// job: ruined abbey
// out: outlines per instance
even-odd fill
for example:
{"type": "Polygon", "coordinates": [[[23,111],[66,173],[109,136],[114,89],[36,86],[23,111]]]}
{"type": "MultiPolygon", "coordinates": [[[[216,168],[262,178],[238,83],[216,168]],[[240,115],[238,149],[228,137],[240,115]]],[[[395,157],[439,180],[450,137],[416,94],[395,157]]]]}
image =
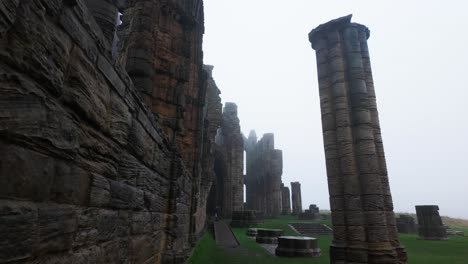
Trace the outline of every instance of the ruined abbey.
{"type": "MultiPolygon", "coordinates": [[[[274,134],[264,134],[259,140],[254,130],[246,138],[241,132],[236,103],[221,104],[220,91],[213,78],[213,67],[203,63],[204,8],[201,0],[4,0],[0,4],[0,203],[0,263],[185,263],[196,243],[216,213],[228,219],[236,212],[250,210],[268,217],[302,213],[301,186],[299,182],[291,183],[291,190],[282,182],[283,162],[282,151],[275,148],[274,134]]],[[[310,40],[317,54],[320,84],[320,98],[334,236],[331,252],[332,263],[406,263],[406,254],[398,239],[386,169],[366,40],[369,36],[368,28],[350,22],[349,16],[321,26],[310,33],[310,40]]]]}

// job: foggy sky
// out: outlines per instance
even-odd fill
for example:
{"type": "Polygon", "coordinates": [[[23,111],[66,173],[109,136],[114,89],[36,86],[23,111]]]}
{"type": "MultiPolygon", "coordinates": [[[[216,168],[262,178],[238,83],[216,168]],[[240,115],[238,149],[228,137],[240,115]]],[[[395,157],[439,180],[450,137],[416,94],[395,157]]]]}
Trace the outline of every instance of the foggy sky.
{"type": "Polygon", "coordinates": [[[282,149],[284,162],[283,181],[289,187],[291,181],[300,181],[302,185],[302,199],[304,208],[313,203],[324,209],[329,209],[328,192],[321,126],[315,51],[311,49],[307,34],[318,25],[348,14],[353,14],[352,21],[366,25],[370,30],[369,46],[381,126],[393,199],[396,212],[415,212],[414,205],[439,204],[441,214],[468,219],[468,83],[468,23],[465,15],[468,5],[467,1],[410,1],[292,0],[288,1],[270,0],[205,0],[205,32],[204,43],[205,63],[215,65],[213,75],[220,89],[223,102],[233,102],[237,103],[243,134],[248,135],[250,129],[255,129],[259,138],[264,133],[271,132],[275,134],[276,148],[282,149]]]}

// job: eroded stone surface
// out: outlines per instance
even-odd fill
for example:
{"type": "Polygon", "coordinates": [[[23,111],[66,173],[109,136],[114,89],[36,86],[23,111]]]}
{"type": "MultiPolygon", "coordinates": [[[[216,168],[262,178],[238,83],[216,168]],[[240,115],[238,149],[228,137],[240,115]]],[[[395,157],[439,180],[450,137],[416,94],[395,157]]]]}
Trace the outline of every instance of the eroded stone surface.
{"type": "Polygon", "coordinates": [[[443,240],[447,239],[446,227],[443,225],[442,220],[439,214],[439,207],[436,205],[420,205],[416,206],[416,210],[418,221],[418,234],[421,239],[432,240],[443,240]]]}
{"type": "Polygon", "coordinates": [[[396,219],[397,229],[399,233],[416,233],[417,227],[416,229],[416,224],[414,218],[409,215],[399,215],[398,219],[397,217],[396,219]]]}
{"type": "Polygon", "coordinates": [[[282,151],[274,148],[274,135],[270,133],[264,134],[262,138],[258,141],[257,140],[255,131],[252,130],[244,143],[247,157],[246,158],[247,164],[245,180],[246,186],[246,202],[248,209],[260,211],[264,213],[266,217],[274,217],[283,213],[283,204],[282,197],[283,193],[281,188],[282,184],[281,178],[283,165],[282,151]]]}
{"type": "Polygon", "coordinates": [[[291,200],[290,189],[282,183],[281,185],[282,197],[282,214],[286,215],[290,215],[291,213],[291,200]]]}
{"type": "Polygon", "coordinates": [[[331,263],[407,263],[406,253],[399,240],[396,227],[379,122],[367,40],[369,36],[369,29],[361,24],[351,23],[351,15],[333,20],[318,27],[310,32],[309,39],[316,52],[323,135],[334,237],[330,251],[331,263]]]}
{"type": "Polygon", "coordinates": [[[240,122],[237,113],[237,105],[228,101],[224,106],[221,123],[221,127],[216,136],[215,164],[216,182],[215,190],[213,194],[215,201],[215,207],[218,207],[218,213],[224,218],[230,219],[234,211],[243,211],[243,195],[244,177],[243,172],[244,156],[243,137],[240,130],[240,122]]]}
{"type": "Polygon", "coordinates": [[[180,263],[185,261],[197,237],[203,232],[205,225],[207,196],[213,180],[213,149],[214,135],[221,122],[221,109],[218,89],[210,85],[210,75],[203,70],[201,43],[204,30],[203,1],[149,0],[142,1],[86,0],[49,1],[39,0],[23,1],[7,0],[0,3],[0,154],[0,262],[33,263],[180,263]],[[111,52],[118,10],[123,13],[123,23],[119,28],[118,52],[111,52]]]}
{"type": "Polygon", "coordinates": [[[299,216],[303,212],[302,207],[301,186],[302,185],[298,182],[291,182],[292,210],[292,214],[295,215],[299,216]]]}

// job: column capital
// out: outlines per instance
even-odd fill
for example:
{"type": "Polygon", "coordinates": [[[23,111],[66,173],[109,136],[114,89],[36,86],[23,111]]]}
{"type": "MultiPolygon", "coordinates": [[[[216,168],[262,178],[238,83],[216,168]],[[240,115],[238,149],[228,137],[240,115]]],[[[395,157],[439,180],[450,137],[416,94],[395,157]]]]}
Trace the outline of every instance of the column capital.
{"type": "Polygon", "coordinates": [[[369,29],[365,26],[357,23],[351,23],[352,14],[345,16],[330,21],[326,23],[320,25],[311,31],[308,36],[314,50],[316,44],[318,40],[326,36],[327,33],[335,31],[339,32],[346,28],[353,27],[357,28],[359,30],[365,31],[368,39],[370,35],[369,29]]]}

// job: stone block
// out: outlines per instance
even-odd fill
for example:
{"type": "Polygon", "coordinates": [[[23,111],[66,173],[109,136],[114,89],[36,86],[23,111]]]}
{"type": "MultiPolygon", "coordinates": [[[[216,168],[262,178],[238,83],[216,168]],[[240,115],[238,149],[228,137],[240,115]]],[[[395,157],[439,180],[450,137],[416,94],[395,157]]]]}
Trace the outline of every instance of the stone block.
{"type": "Polygon", "coordinates": [[[143,127],[140,122],[135,119],[133,119],[129,137],[128,142],[130,147],[138,158],[143,160],[148,165],[152,164],[153,160],[153,156],[155,148],[155,143],[151,137],[146,131],[143,127]]]}
{"type": "Polygon", "coordinates": [[[110,189],[110,185],[109,180],[101,176],[97,175],[93,175],[90,190],[90,196],[89,200],[90,202],[90,206],[99,207],[105,207],[109,206],[111,199],[110,189]]]}
{"type": "Polygon", "coordinates": [[[153,226],[152,219],[152,214],[149,212],[134,212],[133,214],[132,212],[131,229],[131,234],[134,235],[144,234],[151,233],[153,229],[152,224],[153,226]]]}
{"type": "Polygon", "coordinates": [[[126,184],[115,181],[110,180],[110,192],[111,196],[110,203],[110,207],[115,208],[122,209],[126,209],[141,210],[144,206],[144,194],[142,190],[136,188],[126,184]]]}
{"type": "Polygon", "coordinates": [[[60,161],[56,163],[56,171],[50,195],[50,200],[59,203],[64,203],[77,205],[82,206],[87,205],[89,197],[89,192],[91,181],[89,173],[77,166],[69,163],[60,161]]]}
{"type": "Polygon", "coordinates": [[[77,216],[74,208],[67,206],[54,205],[41,205],[38,209],[38,222],[39,238],[38,251],[44,253],[56,252],[68,250],[72,247],[74,235],[77,229],[77,216]]]}
{"type": "Polygon", "coordinates": [[[107,80],[120,96],[125,97],[126,87],[124,83],[118,75],[114,67],[104,56],[100,55],[98,58],[98,68],[107,80]]]}
{"type": "Polygon", "coordinates": [[[55,159],[35,151],[12,145],[0,143],[0,153],[9,153],[0,160],[0,191],[0,196],[4,197],[28,199],[35,201],[48,201],[55,174],[55,159]]]}
{"type": "Polygon", "coordinates": [[[79,48],[75,48],[71,54],[71,58],[74,62],[69,64],[69,73],[66,78],[66,85],[64,89],[62,98],[64,102],[86,119],[105,131],[109,131],[108,114],[109,116],[108,110],[110,103],[110,89],[102,76],[98,72],[94,65],[79,48]]]}
{"type": "Polygon", "coordinates": [[[33,255],[33,250],[37,242],[38,235],[37,230],[37,209],[35,205],[31,203],[4,200],[0,200],[0,263],[7,263],[27,259],[33,255]]]}

